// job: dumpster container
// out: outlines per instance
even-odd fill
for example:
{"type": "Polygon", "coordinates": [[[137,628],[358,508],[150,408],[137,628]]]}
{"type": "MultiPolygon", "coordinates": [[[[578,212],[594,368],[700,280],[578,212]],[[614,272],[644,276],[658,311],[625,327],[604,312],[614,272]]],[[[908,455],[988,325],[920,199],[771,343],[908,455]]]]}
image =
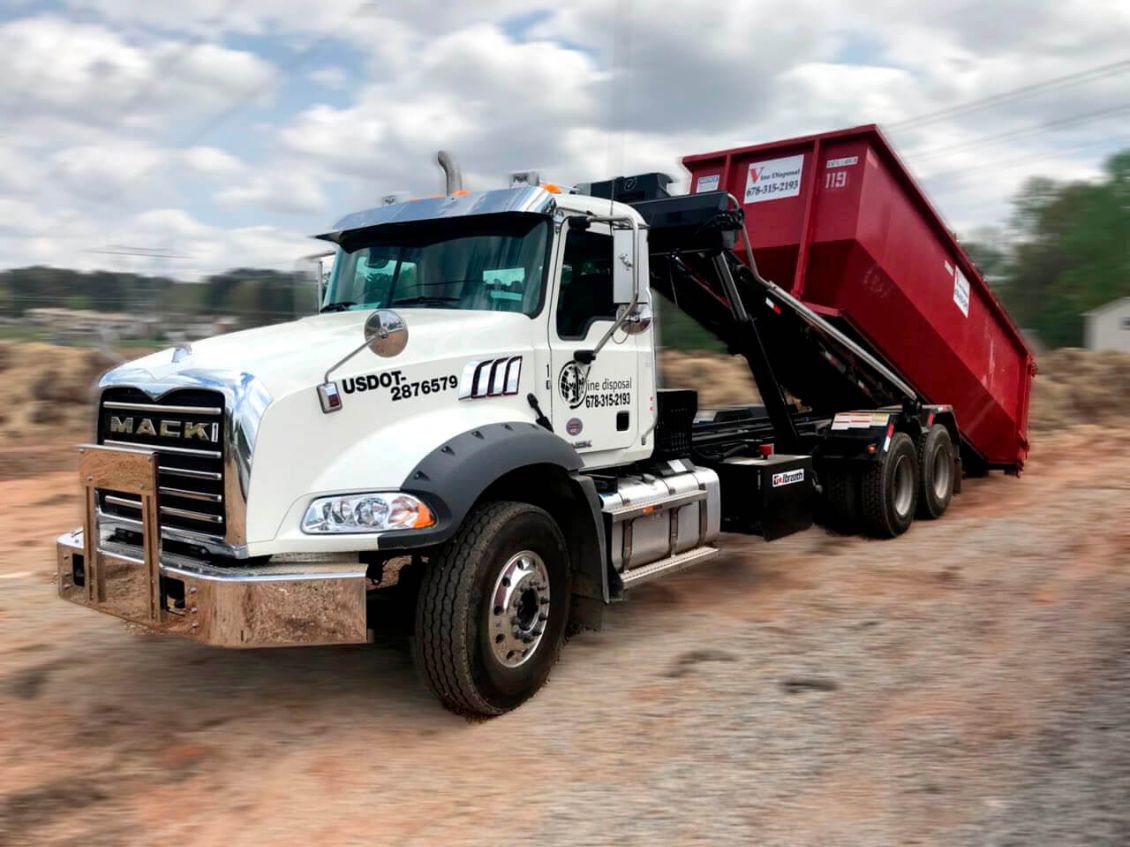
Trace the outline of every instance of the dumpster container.
{"type": "MultiPolygon", "coordinates": [[[[723,190],[735,196],[745,212],[751,245],[761,273],[864,343],[929,402],[954,406],[968,464],[1019,471],[1028,452],[1027,418],[1034,359],[1019,331],[876,125],[868,126],[683,158],[693,193],[723,190]]],[[[736,248],[738,259],[746,260],[743,244],[736,248]]]]}

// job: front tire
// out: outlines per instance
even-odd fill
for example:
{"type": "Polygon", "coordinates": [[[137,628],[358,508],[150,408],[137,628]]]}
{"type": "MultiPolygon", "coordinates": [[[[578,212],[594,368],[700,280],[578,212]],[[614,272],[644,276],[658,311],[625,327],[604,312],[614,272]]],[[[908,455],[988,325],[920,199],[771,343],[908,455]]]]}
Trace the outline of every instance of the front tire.
{"type": "Polygon", "coordinates": [[[526,503],[495,502],[482,505],[468,516],[460,530],[430,561],[423,578],[418,599],[414,651],[418,667],[430,689],[447,708],[458,713],[489,716],[502,714],[521,704],[543,685],[559,655],[569,611],[569,558],[560,528],[546,511],[526,503]]]}

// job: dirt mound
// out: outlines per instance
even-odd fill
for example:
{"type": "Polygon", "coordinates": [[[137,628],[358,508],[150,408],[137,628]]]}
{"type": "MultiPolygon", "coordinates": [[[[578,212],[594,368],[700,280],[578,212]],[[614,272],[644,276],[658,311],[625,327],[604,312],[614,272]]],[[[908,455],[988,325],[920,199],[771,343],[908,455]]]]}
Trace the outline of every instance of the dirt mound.
{"type": "Polygon", "coordinates": [[[1081,424],[1125,425],[1130,419],[1130,354],[1111,351],[1093,352],[1075,348],[1064,348],[1047,353],[1038,360],[1039,373],[1034,381],[1029,427],[1034,431],[1046,431],[1081,424]]]}
{"type": "Polygon", "coordinates": [[[2,343],[0,347],[0,433],[11,439],[33,438],[37,440],[64,435],[85,436],[90,426],[89,409],[93,386],[101,374],[122,361],[122,357],[95,350],[38,343],[2,343]]]}
{"type": "Polygon", "coordinates": [[[746,362],[743,358],[698,351],[685,352],[666,350],[660,353],[659,359],[661,388],[691,388],[697,390],[699,408],[713,408],[736,405],[760,403],[759,396],[746,362]]]}

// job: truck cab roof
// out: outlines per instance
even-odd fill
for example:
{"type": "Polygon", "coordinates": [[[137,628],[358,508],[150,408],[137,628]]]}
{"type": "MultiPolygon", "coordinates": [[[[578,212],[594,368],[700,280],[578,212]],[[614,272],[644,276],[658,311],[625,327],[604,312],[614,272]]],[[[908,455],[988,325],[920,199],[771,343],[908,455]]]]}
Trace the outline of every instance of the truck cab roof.
{"type": "Polygon", "coordinates": [[[632,207],[622,203],[585,195],[553,193],[540,186],[524,186],[511,188],[424,198],[380,206],[347,215],[336,222],[332,230],[315,237],[340,244],[346,234],[385,225],[480,215],[511,213],[551,214],[558,209],[572,213],[634,217],[641,225],[645,222],[632,207]]]}

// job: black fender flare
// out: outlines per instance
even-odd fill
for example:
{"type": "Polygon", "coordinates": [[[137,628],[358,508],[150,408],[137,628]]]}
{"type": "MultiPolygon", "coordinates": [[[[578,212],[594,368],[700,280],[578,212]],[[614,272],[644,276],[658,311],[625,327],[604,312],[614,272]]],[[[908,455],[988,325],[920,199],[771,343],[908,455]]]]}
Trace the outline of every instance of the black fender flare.
{"type": "Polygon", "coordinates": [[[443,543],[454,534],[474,504],[488,487],[507,474],[523,468],[550,465],[572,475],[584,465],[580,456],[564,439],[529,421],[483,425],[454,436],[429,453],[410,471],[400,487],[401,491],[419,497],[435,514],[436,524],[429,529],[392,531],[382,534],[381,549],[415,548],[443,543]]]}

